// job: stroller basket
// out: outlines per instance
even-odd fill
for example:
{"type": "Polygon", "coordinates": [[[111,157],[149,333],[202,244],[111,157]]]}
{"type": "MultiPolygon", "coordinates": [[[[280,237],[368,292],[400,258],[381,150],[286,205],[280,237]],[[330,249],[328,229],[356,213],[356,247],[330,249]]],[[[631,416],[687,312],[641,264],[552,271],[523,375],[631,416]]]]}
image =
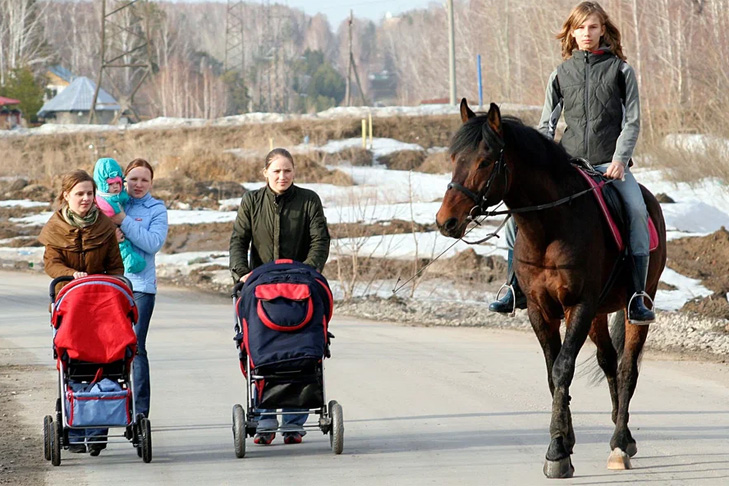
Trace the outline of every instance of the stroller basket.
{"type": "Polygon", "coordinates": [[[257,407],[264,409],[291,408],[310,409],[320,408],[324,402],[323,377],[321,363],[315,360],[309,360],[298,369],[283,370],[278,366],[261,367],[253,371],[252,378],[256,385],[257,407]]]}
{"type": "Polygon", "coordinates": [[[69,385],[69,389],[66,394],[66,410],[68,410],[68,422],[71,427],[112,426],[128,426],[131,422],[131,413],[132,393],[130,389],[123,390],[120,385],[106,378],[101,381],[89,387],[82,385],[69,385]]]}

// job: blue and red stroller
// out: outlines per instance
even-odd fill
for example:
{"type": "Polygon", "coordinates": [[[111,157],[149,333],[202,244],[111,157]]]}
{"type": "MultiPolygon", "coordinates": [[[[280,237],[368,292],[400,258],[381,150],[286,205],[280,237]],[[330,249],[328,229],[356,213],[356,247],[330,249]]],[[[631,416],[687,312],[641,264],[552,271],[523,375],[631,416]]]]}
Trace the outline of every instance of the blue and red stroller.
{"type": "Polygon", "coordinates": [[[56,404],[55,416],[47,415],[44,419],[44,455],[55,467],[61,463],[61,449],[84,446],[87,434],[96,433],[93,437],[95,447],[103,447],[115,437],[122,437],[130,441],[146,464],[151,461],[152,455],[150,421],[141,414],[137,417],[134,402],[132,375],[132,364],[136,351],[137,341],[133,326],[137,319],[137,311],[130,285],[120,278],[102,275],[94,275],[83,278],[58,277],[50,285],[51,311],[51,325],[53,329],[53,351],[57,364],[59,383],[59,394],[56,404]],[[99,435],[99,429],[124,428],[124,432],[114,436],[109,432],[99,435]],[[56,297],[56,284],[66,281],[72,281],[59,291],[56,297]]]}
{"type": "Polygon", "coordinates": [[[235,339],[239,352],[240,366],[247,383],[247,410],[237,403],[233,408],[233,434],[236,457],[244,458],[246,437],[262,434],[289,433],[318,428],[325,434],[329,434],[332,451],[336,454],[343,452],[344,430],[342,407],[334,400],[327,402],[324,385],[323,360],[330,356],[329,349],[331,335],[328,331],[328,324],[332,316],[333,300],[327,280],[311,266],[289,260],[279,260],[257,267],[245,282],[236,284],[233,293],[236,316],[235,339]],[[274,418],[284,415],[280,409],[285,409],[287,414],[315,414],[319,416],[317,423],[299,426],[285,425],[270,427],[258,422],[259,418],[274,418]]]}

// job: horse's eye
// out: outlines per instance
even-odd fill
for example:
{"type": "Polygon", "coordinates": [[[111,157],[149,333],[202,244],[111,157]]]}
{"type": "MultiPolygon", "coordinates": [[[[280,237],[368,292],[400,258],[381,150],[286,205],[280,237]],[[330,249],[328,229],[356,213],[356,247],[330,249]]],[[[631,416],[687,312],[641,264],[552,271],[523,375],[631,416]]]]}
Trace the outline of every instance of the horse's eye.
{"type": "Polygon", "coordinates": [[[484,159],[479,165],[478,168],[479,170],[484,168],[490,165],[490,161],[488,159],[484,159]]]}

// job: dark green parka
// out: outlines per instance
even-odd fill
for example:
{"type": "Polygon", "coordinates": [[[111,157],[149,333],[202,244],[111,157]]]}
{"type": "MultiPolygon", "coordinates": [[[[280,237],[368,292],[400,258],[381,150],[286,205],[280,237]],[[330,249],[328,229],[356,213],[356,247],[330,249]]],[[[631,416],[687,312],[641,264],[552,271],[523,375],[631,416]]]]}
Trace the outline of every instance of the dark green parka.
{"type": "Polygon", "coordinates": [[[329,254],[330,237],[321,201],[316,192],[292,185],[285,193],[278,195],[267,186],[257,190],[246,193],[241,200],[230,241],[230,270],[236,283],[243,276],[262,264],[279,259],[290,259],[310,265],[322,272],[329,254]],[[247,257],[250,247],[250,263],[247,257]]]}

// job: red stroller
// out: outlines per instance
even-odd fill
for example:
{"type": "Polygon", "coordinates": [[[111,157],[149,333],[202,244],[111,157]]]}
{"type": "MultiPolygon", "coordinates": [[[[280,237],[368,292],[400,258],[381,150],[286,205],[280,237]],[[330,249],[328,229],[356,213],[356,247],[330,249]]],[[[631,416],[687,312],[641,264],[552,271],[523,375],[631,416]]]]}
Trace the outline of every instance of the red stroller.
{"type": "Polygon", "coordinates": [[[123,434],[115,435],[108,433],[94,436],[94,445],[110,443],[113,437],[121,437],[130,440],[145,463],[151,462],[152,454],[150,421],[141,414],[137,417],[134,402],[132,375],[132,365],[137,342],[133,327],[137,319],[137,311],[130,285],[126,279],[102,275],[94,275],[83,278],[57,277],[50,285],[51,311],[51,325],[53,329],[53,355],[57,362],[59,389],[55,416],[47,415],[44,419],[44,455],[55,467],[61,463],[61,449],[86,444],[84,434],[68,433],[74,429],[88,433],[93,429],[124,428],[123,434]],[[71,280],[56,296],[56,284],[71,280]]]}

